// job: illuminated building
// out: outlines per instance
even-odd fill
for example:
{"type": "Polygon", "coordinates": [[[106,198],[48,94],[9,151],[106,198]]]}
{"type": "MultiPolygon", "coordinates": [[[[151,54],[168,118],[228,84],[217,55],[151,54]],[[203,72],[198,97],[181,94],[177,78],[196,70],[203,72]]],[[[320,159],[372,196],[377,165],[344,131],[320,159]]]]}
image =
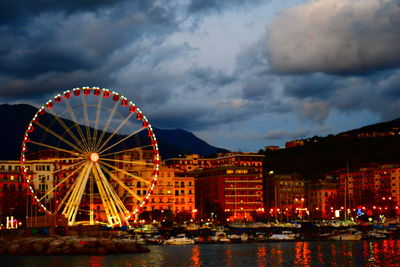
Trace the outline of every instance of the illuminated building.
{"type": "Polygon", "coordinates": [[[337,173],[340,180],[339,192],[347,192],[347,206],[352,209],[354,209],[359,206],[363,206],[369,209],[384,210],[394,210],[396,206],[400,207],[400,165],[396,164],[387,164],[383,165],[371,164],[361,168],[354,168],[338,170],[337,173]]]}
{"type": "Polygon", "coordinates": [[[209,218],[218,220],[215,216],[225,217],[231,220],[251,220],[255,212],[263,208],[262,171],[262,167],[263,155],[251,153],[232,153],[218,154],[216,158],[206,159],[210,162],[203,164],[204,168],[198,168],[192,173],[196,178],[195,182],[196,188],[196,208],[199,212],[200,217],[204,219],[209,218]]]}
{"type": "MultiPolygon", "coordinates": [[[[194,181],[193,177],[185,175],[176,175],[177,170],[161,164],[158,173],[157,185],[148,200],[148,204],[144,206],[142,211],[163,210],[170,210],[175,213],[185,211],[191,212],[194,208],[194,198],[195,194],[194,181]]],[[[133,179],[125,173],[117,173],[118,178],[122,180],[136,195],[133,197],[125,192],[125,201],[138,204],[142,201],[143,197],[147,194],[149,179],[154,170],[145,164],[153,160],[153,155],[152,151],[140,151],[140,155],[138,151],[133,151],[119,155],[119,158],[125,162],[120,161],[118,167],[135,176],[137,179],[133,179]]],[[[118,194],[122,195],[122,190],[118,194]]]]}
{"type": "Polygon", "coordinates": [[[305,188],[305,184],[303,178],[296,174],[275,174],[272,172],[265,177],[265,181],[264,194],[266,194],[265,202],[266,210],[269,214],[270,217],[274,217],[281,220],[286,219],[296,219],[308,213],[307,202],[305,188]]]}
{"type": "Polygon", "coordinates": [[[201,169],[206,168],[210,168],[212,163],[211,159],[207,158],[202,158],[197,154],[190,154],[192,155],[188,155],[184,158],[173,158],[165,160],[165,165],[169,167],[173,168],[180,172],[185,172],[185,173],[193,171],[199,168],[201,169]]]}
{"type": "Polygon", "coordinates": [[[23,180],[23,177],[21,173],[19,161],[0,161],[0,213],[1,222],[4,226],[7,215],[8,216],[12,216],[20,219],[24,219],[26,215],[26,211],[27,191],[26,184],[23,180]]]}
{"type": "Polygon", "coordinates": [[[304,146],[304,140],[291,140],[293,141],[289,141],[285,143],[285,148],[292,148],[300,146],[304,146]]]}
{"type": "Polygon", "coordinates": [[[149,210],[153,210],[157,209],[162,210],[167,209],[171,210],[175,213],[185,211],[191,212],[194,208],[195,204],[195,193],[194,178],[190,176],[177,176],[175,172],[176,170],[162,165],[159,172],[159,177],[157,186],[155,190],[150,198],[149,204],[147,205],[149,210]]]}
{"type": "Polygon", "coordinates": [[[333,215],[333,209],[331,209],[332,206],[337,194],[338,181],[331,176],[329,176],[324,179],[319,180],[311,183],[309,190],[308,196],[309,198],[308,205],[310,212],[312,218],[318,218],[331,219],[333,215]]]}

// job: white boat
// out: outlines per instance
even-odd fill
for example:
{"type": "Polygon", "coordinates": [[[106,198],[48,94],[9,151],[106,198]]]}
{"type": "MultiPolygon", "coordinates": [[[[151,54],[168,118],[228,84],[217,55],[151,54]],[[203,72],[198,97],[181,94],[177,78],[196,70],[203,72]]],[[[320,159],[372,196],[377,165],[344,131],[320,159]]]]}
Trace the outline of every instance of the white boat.
{"type": "Polygon", "coordinates": [[[353,228],[349,229],[344,232],[340,232],[329,237],[330,240],[345,241],[354,241],[361,240],[362,236],[362,233],[353,228]]]}
{"type": "Polygon", "coordinates": [[[276,241],[294,240],[298,237],[297,235],[290,231],[282,231],[282,233],[280,234],[274,234],[269,237],[269,240],[276,241]]]}
{"type": "Polygon", "coordinates": [[[249,236],[245,233],[241,234],[240,237],[242,242],[248,242],[249,240],[249,236]]]}
{"type": "Polygon", "coordinates": [[[385,234],[375,230],[376,229],[369,231],[367,234],[367,238],[372,239],[382,239],[388,237],[385,234]]]}
{"type": "Polygon", "coordinates": [[[236,234],[229,234],[231,235],[227,235],[227,237],[230,241],[231,239],[231,242],[238,243],[236,242],[241,242],[241,236],[236,234]]]}
{"type": "Polygon", "coordinates": [[[210,237],[214,242],[221,243],[231,243],[232,241],[228,238],[226,233],[225,232],[219,231],[220,232],[216,232],[215,235],[210,237]]]}
{"type": "Polygon", "coordinates": [[[252,229],[253,228],[268,228],[272,226],[268,223],[259,222],[255,222],[250,225],[252,229]]]}
{"type": "Polygon", "coordinates": [[[184,245],[193,244],[196,242],[192,239],[185,236],[187,235],[183,234],[180,234],[176,236],[164,241],[164,244],[169,245],[184,245]]]}

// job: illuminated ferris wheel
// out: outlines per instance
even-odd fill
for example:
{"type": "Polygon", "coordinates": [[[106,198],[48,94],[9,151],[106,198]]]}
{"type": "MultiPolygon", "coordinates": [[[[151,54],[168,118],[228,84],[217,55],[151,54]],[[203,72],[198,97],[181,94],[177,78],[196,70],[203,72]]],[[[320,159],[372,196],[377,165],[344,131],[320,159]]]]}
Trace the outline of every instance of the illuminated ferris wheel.
{"type": "Polygon", "coordinates": [[[39,205],[41,211],[51,214],[63,214],[71,225],[85,222],[91,225],[102,222],[108,225],[128,225],[133,215],[141,211],[152,193],[156,183],[160,160],[157,142],[153,129],[142,111],[124,96],[116,92],[97,87],[84,87],[68,90],[55,96],[39,109],[29,123],[23,138],[21,156],[22,171],[28,184],[34,203],[39,205]],[[135,189],[138,184],[142,190],[138,193],[135,189]]]}

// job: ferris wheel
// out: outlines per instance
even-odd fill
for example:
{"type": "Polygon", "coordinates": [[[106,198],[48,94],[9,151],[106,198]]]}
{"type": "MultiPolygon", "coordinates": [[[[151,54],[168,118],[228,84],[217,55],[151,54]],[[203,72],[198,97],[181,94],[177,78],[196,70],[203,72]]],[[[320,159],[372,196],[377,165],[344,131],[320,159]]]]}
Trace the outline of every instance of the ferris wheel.
{"type": "Polygon", "coordinates": [[[33,203],[38,205],[41,211],[50,214],[63,214],[71,225],[84,222],[89,224],[104,223],[111,226],[118,225],[129,225],[134,215],[143,209],[154,189],[159,169],[160,159],[157,141],[153,129],[143,112],[124,96],[114,91],[97,87],[84,87],[66,91],[50,99],[38,110],[29,123],[23,138],[20,161],[22,165],[22,171],[33,199],[33,203]]]}

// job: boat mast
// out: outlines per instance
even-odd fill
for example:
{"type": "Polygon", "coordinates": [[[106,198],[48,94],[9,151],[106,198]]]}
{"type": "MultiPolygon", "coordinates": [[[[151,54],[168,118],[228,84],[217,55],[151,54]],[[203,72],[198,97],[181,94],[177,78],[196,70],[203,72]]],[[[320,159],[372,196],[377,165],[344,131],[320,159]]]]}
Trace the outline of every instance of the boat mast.
{"type": "Polygon", "coordinates": [[[344,199],[344,219],[346,222],[347,218],[347,183],[349,176],[349,172],[348,161],[346,162],[347,170],[347,176],[345,180],[345,184],[344,188],[345,186],[344,199]]]}

